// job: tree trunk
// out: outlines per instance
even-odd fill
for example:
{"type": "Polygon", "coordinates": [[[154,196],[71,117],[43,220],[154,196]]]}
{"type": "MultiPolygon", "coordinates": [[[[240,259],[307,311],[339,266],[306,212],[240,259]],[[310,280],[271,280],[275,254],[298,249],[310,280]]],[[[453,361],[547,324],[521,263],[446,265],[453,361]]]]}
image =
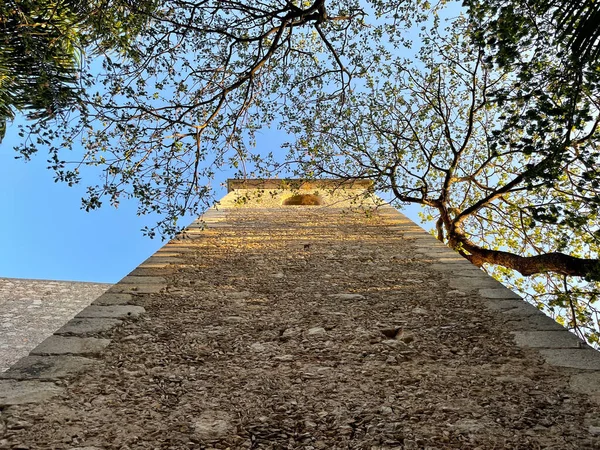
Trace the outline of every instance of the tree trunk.
{"type": "Polygon", "coordinates": [[[463,256],[475,265],[480,266],[486,263],[497,265],[516,270],[524,276],[529,276],[544,273],[551,272],[563,275],[585,277],[596,280],[600,280],[600,260],[579,258],[557,252],[548,253],[527,257],[504,251],[485,249],[469,241],[466,237],[455,234],[452,240],[461,244],[464,251],[459,251],[463,256]]]}

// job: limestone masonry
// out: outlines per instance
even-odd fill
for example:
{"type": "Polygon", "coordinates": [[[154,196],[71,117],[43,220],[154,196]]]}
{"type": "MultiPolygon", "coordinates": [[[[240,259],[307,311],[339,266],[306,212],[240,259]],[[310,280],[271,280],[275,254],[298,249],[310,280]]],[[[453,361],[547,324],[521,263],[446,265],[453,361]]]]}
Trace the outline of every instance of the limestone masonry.
{"type": "Polygon", "coordinates": [[[111,284],[22,279],[0,278],[0,372],[4,371],[21,358],[26,355],[59,327],[87,306],[109,288],[111,284]]]}
{"type": "Polygon", "coordinates": [[[191,449],[208,448],[331,449],[544,448],[567,449],[600,448],[600,354],[439,242],[394,209],[384,205],[369,193],[369,183],[229,180],[229,193],[221,202],[119,282],[2,375],[0,382],[0,449],[191,449]]]}

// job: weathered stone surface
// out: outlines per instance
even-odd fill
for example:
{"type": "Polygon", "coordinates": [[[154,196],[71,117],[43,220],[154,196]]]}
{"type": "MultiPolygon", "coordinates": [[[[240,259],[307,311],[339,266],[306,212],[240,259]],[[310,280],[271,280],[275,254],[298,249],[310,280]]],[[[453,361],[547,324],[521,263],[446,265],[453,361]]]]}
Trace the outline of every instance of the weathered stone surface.
{"type": "Polygon", "coordinates": [[[78,356],[28,356],[20,360],[7,371],[0,375],[0,378],[11,379],[20,379],[25,380],[29,379],[50,380],[62,378],[75,374],[82,371],[91,366],[99,363],[98,361],[78,356]]]}
{"type": "Polygon", "coordinates": [[[124,293],[105,293],[96,299],[92,304],[95,305],[125,305],[130,303],[132,299],[132,295],[124,293]]]}
{"type": "Polygon", "coordinates": [[[208,411],[204,413],[193,422],[193,429],[198,438],[205,440],[209,440],[217,439],[224,436],[232,431],[232,419],[228,414],[217,411],[208,411]]]}
{"type": "Polygon", "coordinates": [[[585,394],[589,395],[595,399],[596,401],[600,401],[600,371],[595,371],[593,372],[589,372],[579,373],[571,376],[570,381],[570,388],[576,392],[585,394]]]}
{"type": "Polygon", "coordinates": [[[443,272],[449,272],[455,274],[462,277],[490,277],[479,269],[474,266],[470,263],[462,258],[461,257],[462,261],[456,259],[455,263],[448,264],[446,263],[435,263],[431,265],[432,269],[443,272]]]}
{"type": "Polygon", "coordinates": [[[449,281],[449,286],[454,289],[465,290],[477,290],[485,288],[497,288],[502,286],[499,282],[488,276],[478,277],[471,277],[458,276],[452,277],[449,281]]]}
{"type": "Polygon", "coordinates": [[[52,382],[48,382],[17,380],[0,380],[0,407],[25,404],[28,403],[38,403],[43,402],[63,392],[64,388],[58,386],[52,382]]]}
{"type": "Polygon", "coordinates": [[[166,281],[165,277],[159,276],[140,276],[130,275],[121,279],[119,283],[132,284],[144,285],[149,284],[160,284],[165,285],[166,281]]]}
{"type": "Polygon", "coordinates": [[[117,319],[122,318],[136,318],[141,314],[145,312],[145,310],[142,306],[126,305],[100,306],[93,305],[86,308],[75,317],[78,318],[113,318],[117,319]]]}
{"type": "Polygon", "coordinates": [[[503,287],[479,289],[479,295],[485,298],[492,299],[514,299],[521,300],[521,297],[513,291],[502,286],[503,287]]]}
{"type": "Polygon", "coordinates": [[[152,256],[145,261],[141,264],[141,268],[142,267],[150,265],[165,264],[179,264],[184,262],[184,259],[179,257],[159,256],[152,256]]]}
{"type": "Polygon", "coordinates": [[[91,355],[100,353],[111,341],[107,339],[72,337],[67,337],[55,335],[49,337],[34,349],[31,352],[32,355],[62,355],[66,354],[91,355]]]}
{"type": "Polygon", "coordinates": [[[579,348],[584,344],[581,340],[567,330],[562,331],[512,331],[516,344],[523,347],[544,348],[579,348]]]}
{"type": "Polygon", "coordinates": [[[536,307],[534,311],[529,307],[530,305],[521,299],[485,299],[483,302],[485,306],[492,310],[502,312],[512,310],[519,310],[520,308],[524,308],[524,312],[531,314],[538,312],[536,307]]]}
{"type": "Polygon", "coordinates": [[[542,331],[546,330],[550,331],[554,330],[559,331],[564,331],[564,328],[554,320],[538,311],[537,314],[526,316],[511,315],[503,316],[506,320],[505,325],[507,329],[515,331],[531,331],[535,330],[542,331]]]}
{"type": "Polygon", "coordinates": [[[326,335],[326,332],[325,328],[321,327],[313,327],[308,330],[307,333],[308,336],[322,336],[326,335]]]}
{"type": "MultiPolygon", "coordinates": [[[[537,309],[536,307],[522,300],[498,300],[497,303],[503,302],[503,304],[507,304],[507,302],[511,302],[511,307],[502,310],[502,313],[506,316],[526,316],[539,315],[544,316],[542,312],[537,309]]],[[[493,304],[493,300],[485,304],[489,305],[493,304]]]]}
{"type": "Polygon", "coordinates": [[[149,294],[161,292],[166,286],[166,284],[155,283],[153,284],[138,284],[120,283],[113,287],[110,291],[112,293],[118,293],[141,294],[149,294]]]}
{"type": "Polygon", "coordinates": [[[352,293],[339,293],[337,294],[333,294],[329,295],[329,297],[341,300],[359,300],[367,298],[364,295],[352,293]]]}
{"type": "Polygon", "coordinates": [[[76,318],[71,320],[57,331],[54,333],[57,335],[66,335],[70,334],[77,335],[84,335],[97,333],[107,331],[122,323],[121,320],[106,318],[94,318],[78,319],[76,318]]]}
{"type": "Polygon", "coordinates": [[[600,370],[600,352],[587,348],[583,348],[581,349],[541,349],[540,352],[547,363],[555,366],[589,370],[600,370]]]}
{"type": "Polygon", "coordinates": [[[166,256],[169,254],[176,254],[180,256],[184,254],[188,254],[190,253],[197,252],[199,248],[192,246],[188,246],[181,244],[169,243],[171,244],[166,244],[163,248],[158,250],[153,256],[161,257],[166,256]]]}
{"type": "Polygon", "coordinates": [[[414,238],[410,240],[411,245],[415,247],[419,248],[419,251],[437,251],[441,253],[455,254],[455,252],[444,245],[438,242],[432,238],[425,237],[421,238],[414,238]]]}

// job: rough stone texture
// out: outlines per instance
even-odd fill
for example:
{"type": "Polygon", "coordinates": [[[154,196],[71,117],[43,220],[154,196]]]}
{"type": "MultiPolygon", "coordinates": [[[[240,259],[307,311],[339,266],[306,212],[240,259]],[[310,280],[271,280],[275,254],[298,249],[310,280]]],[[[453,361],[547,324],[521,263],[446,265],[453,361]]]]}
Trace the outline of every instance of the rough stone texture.
{"type": "Polygon", "coordinates": [[[552,319],[542,314],[542,313],[538,311],[533,314],[526,316],[509,315],[504,317],[506,328],[513,331],[534,331],[532,330],[541,331],[562,331],[566,330],[562,326],[552,319]]]}
{"type": "Polygon", "coordinates": [[[160,283],[138,284],[126,283],[120,284],[120,283],[111,288],[110,293],[119,293],[140,294],[157,293],[164,289],[165,285],[160,283]]]}
{"type": "Polygon", "coordinates": [[[109,339],[86,338],[57,336],[51,336],[44,341],[34,349],[32,350],[31,355],[62,355],[66,354],[89,355],[93,355],[98,354],[110,343],[109,339]]]}
{"type": "Polygon", "coordinates": [[[136,318],[145,312],[144,308],[140,306],[130,305],[119,305],[103,306],[91,305],[79,313],[76,317],[77,319],[86,318],[111,318],[115,319],[126,318],[136,318]]]}
{"type": "Polygon", "coordinates": [[[382,215],[356,211],[352,201],[335,203],[336,207],[279,207],[291,192],[275,192],[254,203],[239,203],[232,194],[221,202],[229,226],[195,233],[196,237],[177,241],[197,250],[184,253],[176,270],[167,275],[167,288],[159,293],[134,295],[134,302],[147,310],[140,320],[128,321],[109,331],[112,342],[102,354],[102,362],[69,379],[63,394],[40,404],[10,406],[1,412],[6,423],[28,424],[8,430],[0,438],[6,447],[56,449],[88,448],[140,450],[201,448],[228,449],[445,449],[540,448],[571,449],[600,448],[599,424],[594,421],[600,413],[590,381],[572,378],[582,371],[546,365],[540,351],[517,346],[509,324],[539,318],[539,311],[513,314],[519,301],[481,298],[478,286],[453,287],[454,273],[431,267],[437,260],[415,250],[414,244],[403,237],[402,226],[415,226],[389,208],[381,208],[382,215]],[[494,302],[503,307],[492,310],[487,306],[494,302]]]}
{"type": "Polygon", "coordinates": [[[0,374],[0,378],[23,380],[53,380],[62,378],[73,375],[86,370],[99,363],[92,359],[76,356],[27,356],[20,360],[4,373],[0,374]]]}
{"type": "Polygon", "coordinates": [[[110,287],[109,284],[74,282],[0,278],[0,372],[5,370],[25,355],[110,287]]]}
{"type": "Polygon", "coordinates": [[[126,305],[132,303],[132,295],[123,293],[105,293],[92,302],[92,305],[106,306],[113,305],[126,305]]]}
{"type": "Polygon", "coordinates": [[[561,331],[516,331],[512,332],[518,345],[525,347],[544,348],[580,348],[585,344],[573,334],[566,330],[561,331]]]}
{"type": "Polygon", "coordinates": [[[91,318],[87,319],[73,319],[58,330],[55,334],[60,335],[67,335],[71,334],[76,335],[84,335],[100,333],[107,331],[122,323],[120,320],[107,318],[91,318]]]}
{"type": "Polygon", "coordinates": [[[590,372],[578,373],[572,376],[570,380],[570,386],[574,391],[588,395],[600,400],[600,393],[599,389],[600,383],[600,372],[596,371],[594,372],[590,372]]]}
{"type": "Polygon", "coordinates": [[[123,283],[130,284],[132,283],[137,284],[156,284],[158,283],[164,285],[166,281],[164,277],[158,276],[139,276],[131,275],[123,278],[119,283],[123,283]]]}
{"type": "Polygon", "coordinates": [[[588,370],[600,370],[600,352],[594,350],[589,348],[584,348],[580,349],[542,349],[540,352],[548,363],[556,366],[588,370]]]}
{"type": "Polygon", "coordinates": [[[36,403],[45,401],[56,395],[62,393],[65,389],[51,382],[12,380],[0,380],[0,407],[30,403],[36,403]]]}
{"type": "Polygon", "coordinates": [[[485,298],[494,299],[515,299],[520,301],[522,300],[520,296],[511,290],[504,287],[499,287],[495,288],[480,289],[478,294],[485,298]]]}

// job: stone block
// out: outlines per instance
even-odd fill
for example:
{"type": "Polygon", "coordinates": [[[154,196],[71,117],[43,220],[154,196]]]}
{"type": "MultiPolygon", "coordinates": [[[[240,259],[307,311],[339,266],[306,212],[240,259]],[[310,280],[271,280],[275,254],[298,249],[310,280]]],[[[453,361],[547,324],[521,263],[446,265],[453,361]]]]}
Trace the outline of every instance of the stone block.
{"type": "Polygon", "coordinates": [[[122,323],[122,321],[116,319],[100,318],[94,319],[73,319],[66,324],[53,334],[60,335],[72,334],[75,335],[82,335],[93,334],[107,331],[122,323]]]}
{"type": "Polygon", "coordinates": [[[147,284],[166,284],[166,279],[161,276],[141,276],[129,275],[121,279],[119,283],[144,285],[147,284]]]}
{"type": "MultiPolygon", "coordinates": [[[[516,309],[522,308],[522,304],[524,303],[528,305],[524,300],[520,299],[496,299],[498,300],[490,299],[485,299],[483,302],[486,307],[494,311],[498,311],[503,312],[511,310],[516,309]]],[[[533,314],[535,314],[537,310],[533,311],[526,306],[524,311],[529,311],[533,314]]]]}
{"type": "Polygon", "coordinates": [[[141,268],[139,267],[130,272],[129,275],[134,276],[145,276],[166,275],[171,274],[177,272],[179,268],[172,266],[163,265],[158,267],[150,267],[146,266],[141,268]]]}
{"type": "Polygon", "coordinates": [[[150,264],[176,264],[183,263],[186,261],[183,259],[178,257],[164,256],[151,256],[151,257],[144,261],[141,265],[142,266],[150,264]]]}
{"type": "Polygon", "coordinates": [[[99,363],[98,361],[83,357],[77,356],[28,356],[21,359],[6,372],[0,374],[0,378],[7,379],[11,379],[26,380],[30,379],[51,380],[62,378],[73,375],[99,363]]]}
{"type": "Polygon", "coordinates": [[[144,308],[140,306],[128,305],[101,306],[93,305],[86,308],[74,318],[111,318],[115,319],[126,318],[136,318],[141,314],[145,312],[144,308]]]}
{"type": "Polygon", "coordinates": [[[100,353],[111,341],[107,339],[72,337],[67,337],[55,335],[48,338],[31,351],[30,355],[63,355],[67,354],[86,355],[92,355],[100,353]]]}
{"type": "Polygon", "coordinates": [[[520,347],[543,348],[581,348],[584,344],[577,336],[565,329],[561,331],[516,331],[510,332],[514,335],[515,341],[520,347]]]}
{"type": "Polygon", "coordinates": [[[64,389],[51,382],[15,380],[0,380],[0,407],[2,407],[32,403],[38,403],[46,401],[52,397],[62,393],[64,389]]]}
{"type": "Polygon", "coordinates": [[[461,261],[459,260],[453,260],[456,262],[450,264],[446,263],[435,263],[430,266],[433,269],[442,272],[447,272],[463,277],[482,277],[489,278],[489,276],[482,271],[477,268],[460,256],[461,261]],[[466,264],[461,263],[464,261],[466,264]]]}
{"type": "Polygon", "coordinates": [[[505,316],[506,318],[505,324],[507,329],[514,331],[554,331],[552,330],[563,331],[566,329],[551,318],[538,311],[537,314],[527,316],[511,315],[505,316]]]}
{"type": "Polygon", "coordinates": [[[502,286],[499,282],[488,276],[478,277],[471,277],[457,276],[449,280],[449,285],[452,289],[467,290],[477,290],[485,288],[497,288],[502,286]]]}
{"type": "Polygon", "coordinates": [[[579,349],[541,349],[540,352],[547,363],[554,366],[588,370],[600,370],[600,352],[597,351],[590,348],[583,348],[579,349]]]}
{"type": "Polygon", "coordinates": [[[119,283],[111,288],[110,291],[112,293],[118,293],[141,294],[148,294],[157,293],[166,287],[166,284],[154,283],[156,284],[139,284],[119,283]]]}
{"type": "Polygon", "coordinates": [[[95,305],[125,305],[131,303],[132,298],[131,294],[121,293],[105,293],[96,299],[92,304],[95,305]]]}
{"type": "Polygon", "coordinates": [[[520,296],[513,291],[503,286],[495,288],[485,288],[479,290],[479,295],[485,298],[490,299],[510,299],[523,300],[520,296]]]}
{"type": "Polygon", "coordinates": [[[488,307],[494,303],[499,305],[497,309],[500,309],[505,316],[530,316],[539,315],[546,316],[534,306],[528,303],[523,300],[514,300],[500,300],[487,302],[488,307]],[[509,307],[504,308],[504,305],[509,306],[509,307]]]}
{"type": "Polygon", "coordinates": [[[166,253],[172,253],[183,254],[198,251],[198,247],[194,246],[187,245],[182,243],[168,243],[163,247],[155,252],[153,256],[165,256],[166,253]]]}
{"type": "Polygon", "coordinates": [[[600,371],[595,371],[593,372],[587,372],[576,374],[571,376],[569,384],[571,389],[576,392],[588,395],[589,396],[599,402],[600,402],[600,371]]]}
{"type": "Polygon", "coordinates": [[[428,249],[454,254],[454,251],[438,241],[432,237],[424,236],[421,238],[414,238],[409,241],[411,245],[418,248],[419,250],[424,249],[428,249]]]}

